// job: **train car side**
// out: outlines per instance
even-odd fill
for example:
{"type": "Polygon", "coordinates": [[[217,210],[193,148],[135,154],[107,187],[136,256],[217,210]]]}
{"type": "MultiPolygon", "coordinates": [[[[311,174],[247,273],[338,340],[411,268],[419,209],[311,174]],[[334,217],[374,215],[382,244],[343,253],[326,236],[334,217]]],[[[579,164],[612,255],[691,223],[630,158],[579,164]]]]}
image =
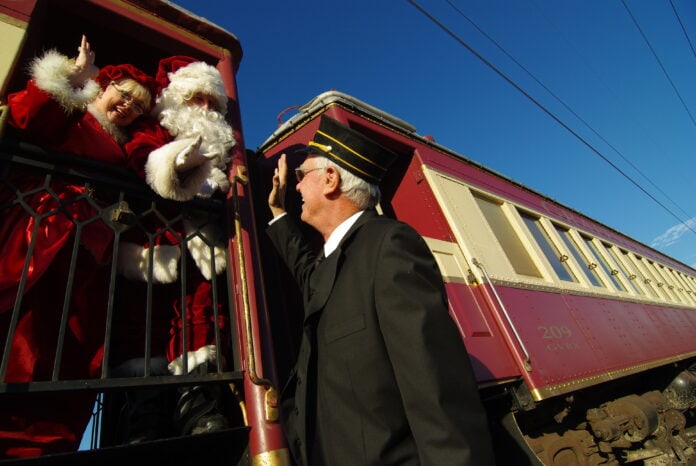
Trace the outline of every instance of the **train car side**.
{"type": "Polygon", "coordinates": [[[410,125],[350,96],[331,91],[317,97],[280,128],[259,149],[262,160],[272,162],[277,155],[309,140],[322,112],[340,120],[398,153],[400,157],[382,182],[382,213],[412,224],[427,241],[437,259],[447,287],[452,313],[470,355],[495,434],[519,439],[526,446],[520,453],[513,444],[500,464],[525,464],[519,455],[531,464],[576,465],[615,464],[629,460],[642,460],[646,464],[690,464],[694,457],[690,423],[695,391],[693,365],[696,349],[692,336],[696,330],[696,271],[622,234],[416,134],[410,125]]]}

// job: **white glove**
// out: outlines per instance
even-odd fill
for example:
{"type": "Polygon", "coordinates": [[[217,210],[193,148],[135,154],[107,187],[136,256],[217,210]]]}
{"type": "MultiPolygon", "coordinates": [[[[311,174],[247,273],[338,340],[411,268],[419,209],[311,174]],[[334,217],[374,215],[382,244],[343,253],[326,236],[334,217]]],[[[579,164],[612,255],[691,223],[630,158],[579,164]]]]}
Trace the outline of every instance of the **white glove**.
{"type": "Polygon", "coordinates": [[[199,152],[202,141],[202,139],[200,135],[195,138],[178,153],[175,160],[176,172],[184,172],[199,167],[216,156],[216,153],[203,153],[199,152]]]}
{"type": "MultiPolygon", "coordinates": [[[[217,349],[215,345],[208,345],[202,347],[195,351],[190,351],[186,353],[187,361],[187,367],[188,373],[200,365],[206,362],[215,363],[217,359],[217,349]]],[[[183,355],[181,355],[168,364],[168,369],[172,375],[182,375],[184,372],[183,355]]]]}
{"type": "Polygon", "coordinates": [[[155,192],[165,198],[180,201],[187,201],[193,199],[210,172],[211,161],[207,157],[200,155],[199,151],[201,143],[201,137],[176,139],[152,151],[148,157],[145,167],[146,181],[155,192]]]}
{"type": "Polygon", "coordinates": [[[197,194],[198,197],[205,198],[209,198],[218,190],[225,194],[229,189],[230,183],[226,174],[221,170],[217,168],[211,168],[210,172],[208,176],[201,186],[197,194]]]}
{"type": "Polygon", "coordinates": [[[178,277],[178,267],[181,251],[178,246],[170,245],[155,245],[151,249],[145,248],[139,244],[124,241],[120,243],[117,265],[117,271],[126,278],[144,282],[148,282],[149,258],[149,254],[153,252],[153,268],[152,279],[154,283],[161,284],[174,283],[178,277]]]}
{"type": "Polygon", "coordinates": [[[212,160],[215,159],[213,165],[217,167],[219,167],[221,163],[222,165],[220,166],[224,167],[223,159],[219,151],[212,151],[204,153],[201,154],[202,156],[212,160]]]}

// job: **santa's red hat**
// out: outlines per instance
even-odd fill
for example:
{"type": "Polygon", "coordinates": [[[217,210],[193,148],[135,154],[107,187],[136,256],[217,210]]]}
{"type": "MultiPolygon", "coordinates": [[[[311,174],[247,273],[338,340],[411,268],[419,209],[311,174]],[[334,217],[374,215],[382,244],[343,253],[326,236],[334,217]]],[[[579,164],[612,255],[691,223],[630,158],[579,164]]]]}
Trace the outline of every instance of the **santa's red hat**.
{"type": "Polygon", "coordinates": [[[156,79],[145,73],[136,67],[130,64],[121,64],[117,65],[108,65],[100,69],[98,74],[95,79],[103,90],[113,81],[129,78],[134,80],[148,89],[152,96],[153,100],[157,96],[158,86],[156,79]]]}
{"type": "Polygon", "coordinates": [[[156,78],[161,92],[165,89],[184,95],[201,92],[214,98],[216,102],[217,110],[225,114],[228,100],[222,77],[216,68],[200,60],[188,56],[178,55],[160,59],[156,78]]]}

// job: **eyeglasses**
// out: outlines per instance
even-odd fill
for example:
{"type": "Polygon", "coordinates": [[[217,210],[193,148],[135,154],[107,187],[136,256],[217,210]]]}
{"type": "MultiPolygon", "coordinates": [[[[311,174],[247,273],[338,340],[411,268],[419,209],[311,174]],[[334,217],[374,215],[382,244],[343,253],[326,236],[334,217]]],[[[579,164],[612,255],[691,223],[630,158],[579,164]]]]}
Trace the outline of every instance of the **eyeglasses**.
{"type": "Polygon", "coordinates": [[[322,170],[326,168],[327,167],[321,167],[307,168],[297,167],[299,168],[295,168],[295,174],[298,182],[301,182],[307,173],[317,170],[322,170]]]}
{"type": "Polygon", "coordinates": [[[113,80],[110,84],[120,93],[120,98],[124,101],[126,105],[130,105],[131,108],[136,114],[141,115],[145,113],[145,109],[140,103],[136,102],[134,98],[131,93],[120,88],[113,80]]]}

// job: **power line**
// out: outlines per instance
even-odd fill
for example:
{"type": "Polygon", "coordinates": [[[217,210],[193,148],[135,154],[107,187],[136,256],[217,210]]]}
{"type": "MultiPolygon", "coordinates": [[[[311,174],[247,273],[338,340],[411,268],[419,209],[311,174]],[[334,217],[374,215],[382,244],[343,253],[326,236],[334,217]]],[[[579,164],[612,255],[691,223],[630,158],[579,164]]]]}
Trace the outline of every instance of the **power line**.
{"type": "Polygon", "coordinates": [[[681,219],[673,212],[616,165],[591,144],[558,117],[545,107],[483,56],[467,43],[414,0],[406,0],[461,45],[471,52],[472,54],[526,97],[540,109],[574,136],[582,143],[612,167],[630,182],[661,207],[678,221],[691,231],[696,234],[696,231],[688,223],[681,219]]]}
{"type": "Polygon", "coordinates": [[[517,65],[554,98],[618,155],[635,170],[649,183],[686,216],[691,216],[672,199],[644,173],[605,138],[563,100],[539,79],[521,63],[498,42],[481,28],[475,21],[468,16],[457,6],[450,0],[446,0],[447,3],[493,44],[513,62],[517,65]]]}
{"type": "Polygon", "coordinates": [[[670,4],[684,35],[691,49],[693,55],[696,56],[696,52],[687,32],[682,22],[679,14],[672,0],[669,0],[670,4]]]}
{"type": "Polygon", "coordinates": [[[693,124],[696,126],[696,121],[687,106],[681,95],[675,85],[649,41],[635,18],[627,5],[624,0],[621,1],[631,19],[643,38],[654,57],[658,63],[664,74],[690,118],[693,124]]]}

